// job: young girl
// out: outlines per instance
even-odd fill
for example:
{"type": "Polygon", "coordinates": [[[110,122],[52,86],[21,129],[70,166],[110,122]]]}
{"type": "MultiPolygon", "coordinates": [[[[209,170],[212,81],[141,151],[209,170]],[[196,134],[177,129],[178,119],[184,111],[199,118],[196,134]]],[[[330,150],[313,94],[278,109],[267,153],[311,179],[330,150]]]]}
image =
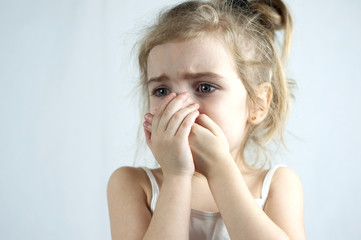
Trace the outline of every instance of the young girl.
{"type": "Polygon", "coordinates": [[[282,141],[283,131],[290,108],[291,85],[284,76],[282,61],[287,56],[290,43],[292,24],[288,10],[281,0],[231,1],[215,0],[210,2],[198,1],[184,2],[161,14],[157,23],[149,28],[140,45],[139,58],[142,85],[146,102],[144,129],[147,144],[160,166],[156,169],[124,167],[117,169],[110,178],[108,185],[108,199],[112,239],[119,239],[283,239],[305,239],[303,212],[303,188],[298,176],[288,167],[277,165],[265,170],[249,163],[260,160],[257,156],[271,139],[282,141]],[[284,30],[282,54],[278,53],[275,41],[275,30],[284,30]],[[252,146],[252,154],[244,154],[252,146]]]}

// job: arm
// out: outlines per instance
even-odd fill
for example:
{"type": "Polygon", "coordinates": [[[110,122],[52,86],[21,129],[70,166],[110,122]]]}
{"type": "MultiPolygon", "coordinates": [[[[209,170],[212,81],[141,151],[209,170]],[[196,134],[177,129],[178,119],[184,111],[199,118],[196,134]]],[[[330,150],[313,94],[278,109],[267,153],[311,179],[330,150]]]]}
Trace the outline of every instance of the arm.
{"type": "MultiPolygon", "coordinates": [[[[152,217],[146,205],[144,193],[139,185],[137,180],[128,168],[121,168],[118,173],[113,174],[109,182],[108,193],[112,233],[114,240],[119,238],[126,239],[189,239],[189,228],[191,201],[191,181],[194,171],[194,165],[191,152],[188,141],[188,137],[194,122],[199,113],[197,110],[198,105],[190,105],[187,107],[182,107],[187,99],[189,98],[189,94],[182,94],[178,95],[171,93],[165,97],[160,103],[154,116],[143,124],[147,143],[155,158],[161,166],[163,174],[163,183],[159,195],[157,204],[152,217]]],[[[144,118],[149,119],[150,114],[146,114],[144,118]]]]}
{"type": "Polygon", "coordinates": [[[153,217],[147,206],[146,195],[140,183],[141,182],[142,170],[128,167],[122,167],[115,171],[110,178],[108,184],[108,202],[111,230],[112,239],[188,239],[189,235],[189,228],[191,189],[191,178],[168,178],[164,180],[153,217]]]}
{"type": "Polygon", "coordinates": [[[297,175],[291,170],[287,168],[281,168],[276,171],[271,186],[268,199],[264,211],[260,208],[249,191],[238,168],[232,159],[214,169],[218,172],[210,172],[208,180],[211,190],[232,239],[251,239],[250,236],[254,239],[305,239],[304,223],[303,216],[303,192],[302,185],[297,175]]]}
{"type": "Polygon", "coordinates": [[[160,192],[157,204],[151,221],[148,229],[145,235],[144,239],[189,239],[189,233],[190,210],[191,206],[191,177],[171,177],[173,178],[164,179],[160,192]]]}
{"type": "Polygon", "coordinates": [[[199,113],[197,110],[199,106],[193,104],[186,107],[182,107],[190,96],[188,93],[179,94],[171,93],[165,97],[159,105],[153,118],[150,114],[146,114],[145,118],[151,119],[151,122],[145,121],[144,126],[146,141],[154,156],[162,168],[163,176],[163,182],[156,207],[148,230],[144,239],[189,239],[189,228],[191,201],[191,181],[194,171],[194,165],[191,152],[188,141],[188,137],[192,126],[199,113]]]}
{"type": "Polygon", "coordinates": [[[276,171],[271,186],[268,199],[264,211],[260,208],[250,192],[238,167],[230,154],[227,139],[218,125],[213,122],[208,116],[201,114],[193,126],[190,136],[190,143],[195,163],[198,171],[202,173],[207,178],[211,191],[225,223],[228,231],[232,239],[305,239],[303,220],[303,192],[302,185],[297,175],[287,168],[282,168],[276,171]]]}
{"type": "Polygon", "coordinates": [[[140,170],[128,167],[123,167],[116,170],[111,176],[108,182],[107,191],[108,204],[111,230],[111,235],[113,240],[124,239],[142,239],[146,231],[151,220],[151,214],[148,208],[147,209],[146,195],[142,187],[139,183],[141,181],[139,172],[140,170]]]}

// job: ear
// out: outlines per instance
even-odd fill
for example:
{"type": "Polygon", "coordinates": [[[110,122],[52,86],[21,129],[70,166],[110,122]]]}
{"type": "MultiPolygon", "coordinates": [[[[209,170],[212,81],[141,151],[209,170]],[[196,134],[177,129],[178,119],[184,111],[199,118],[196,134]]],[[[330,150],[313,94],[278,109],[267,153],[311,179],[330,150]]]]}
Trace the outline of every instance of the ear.
{"type": "Polygon", "coordinates": [[[249,114],[247,122],[253,125],[256,125],[263,121],[267,115],[269,109],[273,94],[272,84],[268,82],[264,82],[258,86],[256,93],[256,101],[252,103],[250,108],[249,110],[249,114]]]}

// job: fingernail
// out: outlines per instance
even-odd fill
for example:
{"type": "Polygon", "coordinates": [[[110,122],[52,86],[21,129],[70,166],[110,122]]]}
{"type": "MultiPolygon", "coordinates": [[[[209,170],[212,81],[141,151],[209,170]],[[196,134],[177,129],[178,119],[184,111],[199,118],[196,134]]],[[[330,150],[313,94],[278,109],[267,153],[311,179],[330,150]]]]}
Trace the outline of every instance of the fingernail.
{"type": "Polygon", "coordinates": [[[182,92],[183,96],[187,97],[191,95],[187,92],[183,92],[183,94],[182,92]]]}
{"type": "Polygon", "coordinates": [[[147,128],[149,128],[150,124],[149,123],[145,121],[144,123],[143,121],[143,126],[147,128]]]}
{"type": "Polygon", "coordinates": [[[171,93],[167,96],[169,98],[167,99],[172,99],[176,97],[177,95],[177,94],[173,92],[171,93]]]}
{"type": "Polygon", "coordinates": [[[200,107],[199,106],[199,104],[195,103],[193,103],[192,106],[196,108],[200,107]]]}

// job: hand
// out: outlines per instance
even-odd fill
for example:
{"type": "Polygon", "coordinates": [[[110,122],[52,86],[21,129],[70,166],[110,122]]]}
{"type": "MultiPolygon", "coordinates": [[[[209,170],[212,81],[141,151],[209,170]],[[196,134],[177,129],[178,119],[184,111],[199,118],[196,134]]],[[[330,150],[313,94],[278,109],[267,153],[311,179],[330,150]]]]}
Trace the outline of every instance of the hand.
{"type": "Polygon", "coordinates": [[[144,129],[146,137],[146,141],[155,158],[161,166],[164,175],[192,176],[194,172],[194,164],[192,154],[189,146],[188,139],[191,128],[196,119],[199,114],[198,109],[198,104],[192,104],[183,108],[184,104],[189,97],[189,93],[181,93],[177,97],[175,93],[171,93],[163,99],[153,115],[148,112],[145,116],[144,129]]]}
{"type": "Polygon", "coordinates": [[[195,165],[195,170],[208,178],[210,171],[226,161],[231,160],[232,157],[229,151],[229,145],[228,141],[221,128],[212,120],[208,116],[204,114],[200,114],[195,123],[193,124],[189,138],[189,142],[193,156],[194,161],[195,165]]]}

